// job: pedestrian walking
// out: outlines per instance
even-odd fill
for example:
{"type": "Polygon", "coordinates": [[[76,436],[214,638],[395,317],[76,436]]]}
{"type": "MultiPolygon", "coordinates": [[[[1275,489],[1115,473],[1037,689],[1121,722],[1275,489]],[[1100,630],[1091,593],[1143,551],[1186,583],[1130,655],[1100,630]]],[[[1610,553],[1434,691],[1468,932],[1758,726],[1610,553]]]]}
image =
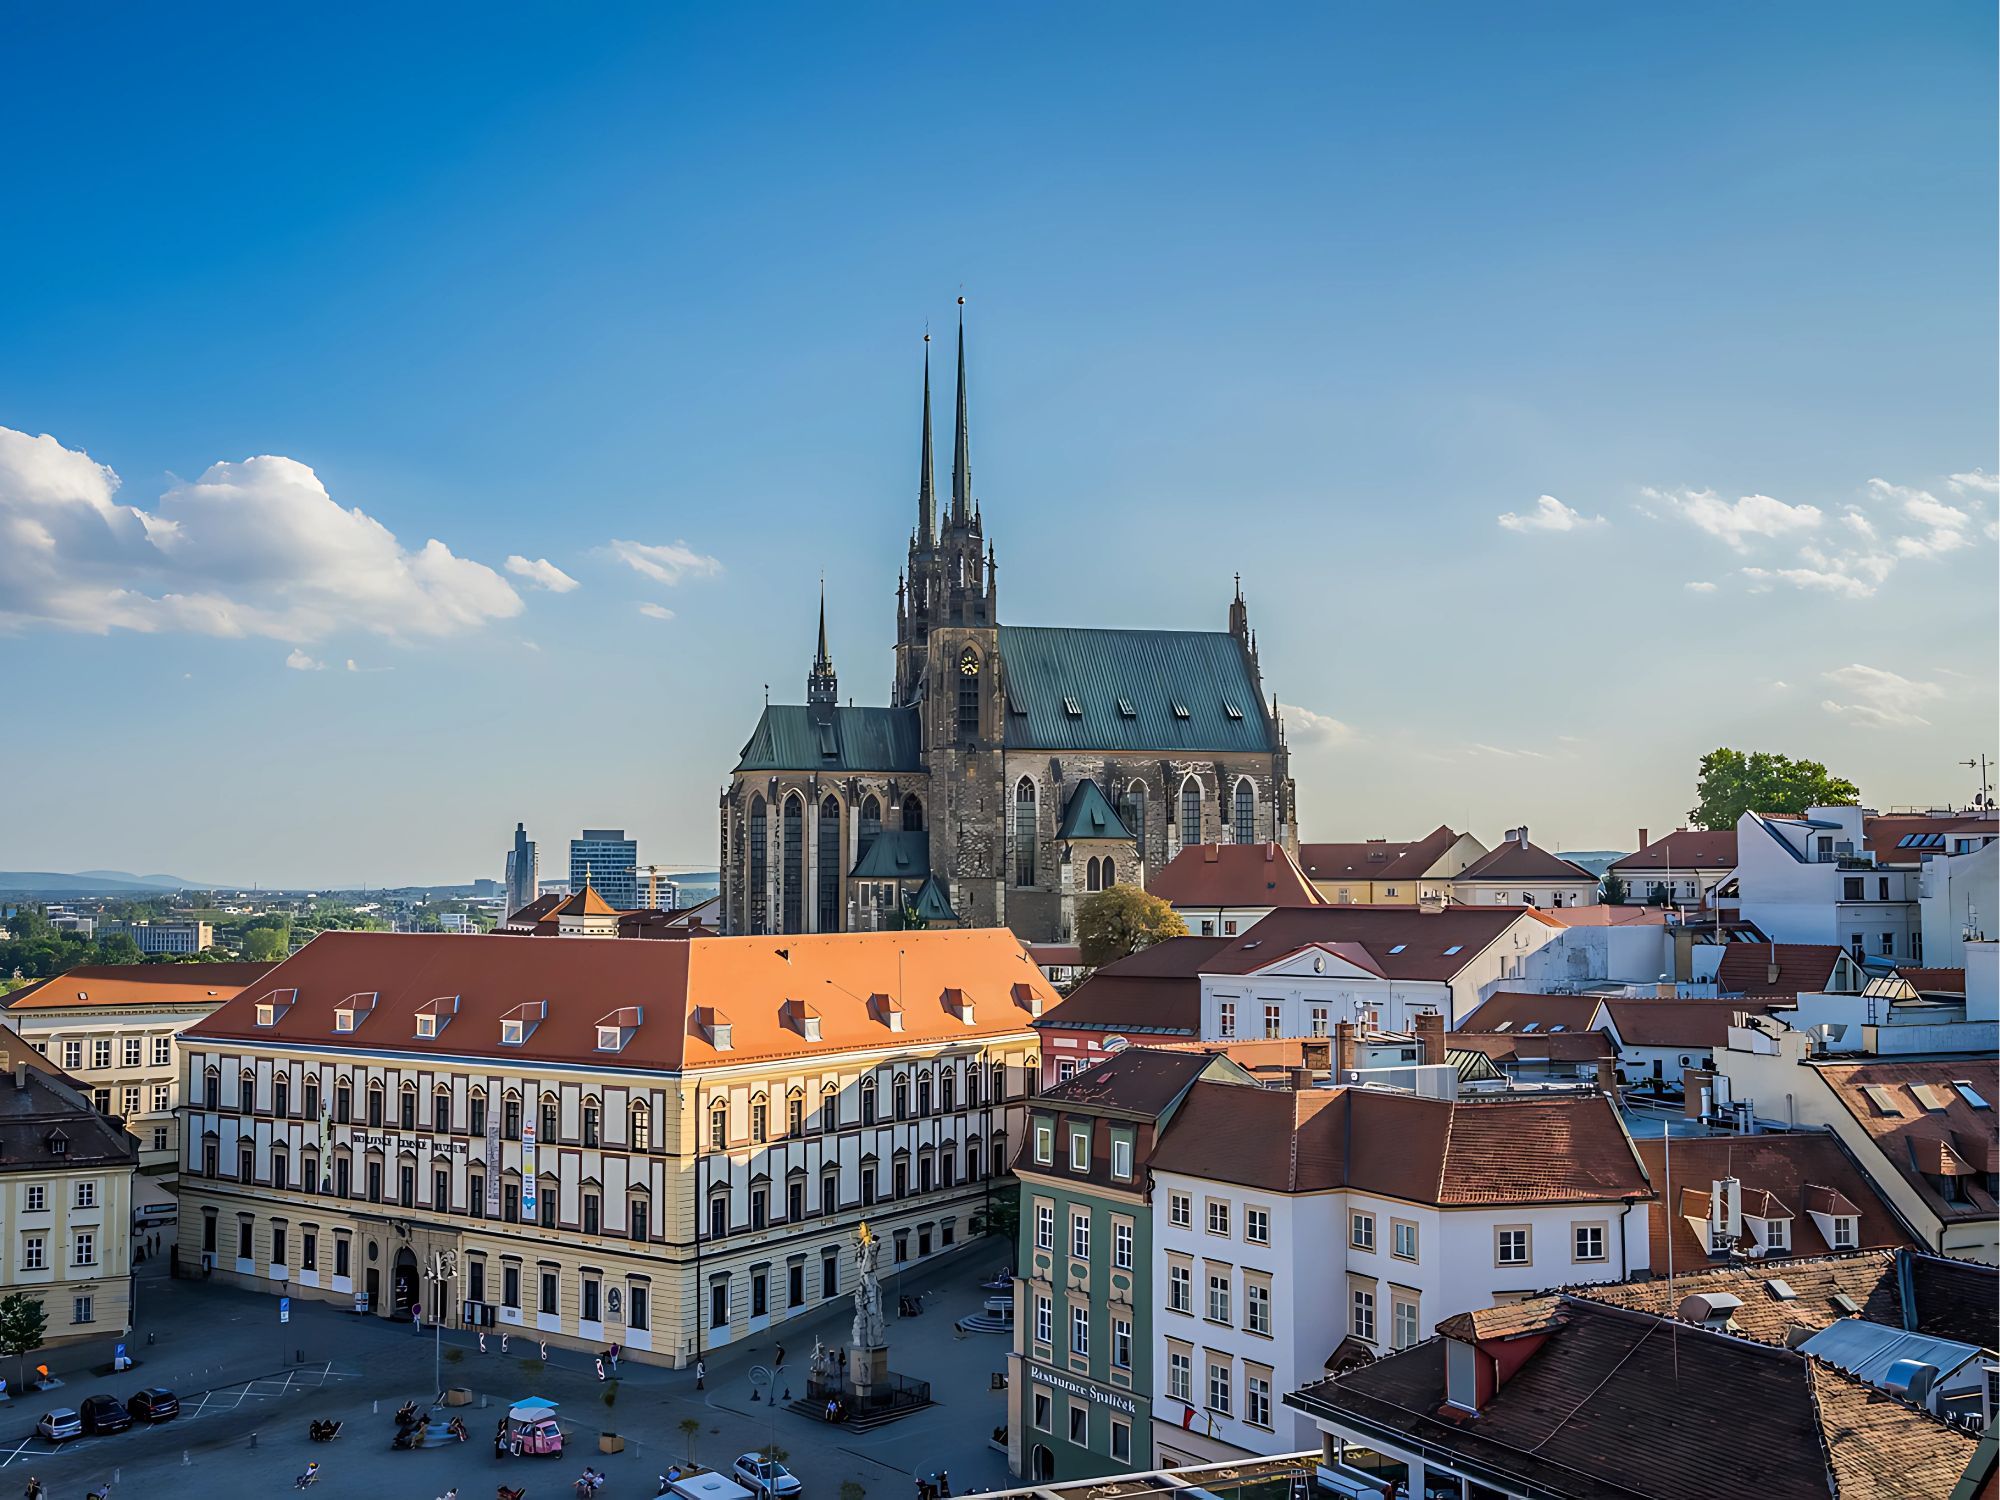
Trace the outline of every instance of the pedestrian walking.
{"type": "Polygon", "coordinates": [[[778,1368],[782,1368],[784,1364],[784,1347],[781,1341],[775,1345],[775,1354],[774,1365],[778,1368]]]}
{"type": "Polygon", "coordinates": [[[622,1352],[622,1346],[614,1341],[608,1350],[612,1375],[616,1376],[619,1370],[620,1359],[622,1352]]]}
{"type": "Polygon", "coordinates": [[[705,1362],[698,1359],[695,1366],[695,1386],[697,1391],[703,1391],[705,1387],[705,1362]]]}
{"type": "Polygon", "coordinates": [[[25,1491],[25,1500],[45,1500],[46,1492],[38,1477],[30,1476],[25,1491]]]}

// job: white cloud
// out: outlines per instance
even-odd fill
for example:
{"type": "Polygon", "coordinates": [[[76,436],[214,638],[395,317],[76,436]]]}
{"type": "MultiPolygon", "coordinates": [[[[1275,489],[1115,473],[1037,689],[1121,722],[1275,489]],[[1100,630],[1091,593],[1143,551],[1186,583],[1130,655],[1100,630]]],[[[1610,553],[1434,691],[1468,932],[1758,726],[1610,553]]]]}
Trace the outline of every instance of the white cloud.
{"type": "Polygon", "coordinates": [[[715,558],[694,552],[682,539],[669,544],[647,544],[624,540],[614,540],[610,545],[613,555],[647,578],[671,586],[690,576],[713,576],[722,572],[722,564],[715,558]]]}
{"type": "Polygon", "coordinates": [[[1688,581],[1684,585],[1685,590],[1697,593],[1715,593],[1719,587],[1713,581],[1688,581]]]}
{"type": "Polygon", "coordinates": [[[1933,557],[1971,545],[1975,519],[1972,513],[1947,504],[1926,491],[1898,485],[1876,478],[1869,481],[1869,489],[1877,497],[1895,503],[1905,517],[1925,529],[1922,535],[1907,535],[1897,538],[1895,545],[1899,555],[1912,558],[1933,557]]]}
{"type": "Polygon", "coordinates": [[[1284,721],[1288,739],[1297,746],[1328,748],[1353,742],[1357,737],[1356,731],[1349,725],[1335,718],[1295,705],[1279,703],[1279,711],[1284,721]]]}
{"type": "Polygon", "coordinates": [[[296,648],[290,652],[285,661],[285,666],[293,670],[304,671],[313,671],[324,670],[325,663],[313,658],[302,650],[296,648]]]}
{"type": "Polygon", "coordinates": [[[675,612],[671,609],[656,603],[646,602],[638,605],[638,609],[641,614],[653,619],[661,621],[672,621],[675,617],[675,612]]]}
{"type": "Polygon", "coordinates": [[[1803,589],[1827,592],[1843,598],[1867,598],[1875,592],[1875,584],[1840,571],[1809,567],[1774,569],[1749,567],[1741,570],[1744,576],[1768,587],[1774,581],[1782,581],[1803,589]]]}
{"type": "Polygon", "coordinates": [[[537,587],[556,593],[566,593],[578,587],[578,581],[544,558],[531,560],[521,555],[510,555],[506,561],[507,571],[526,580],[537,587]]]}
{"type": "Polygon", "coordinates": [[[1866,514],[1855,508],[1850,507],[1842,514],[1841,521],[1864,540],[1873,541],[1877,535],[1876,527],[1866,514]]]}
{"type": "Polygon", "coordinates": [[[1951,474],[1948,478],[1949,486],[1958,494],[1969,490],[1994,495],[2000,495],[2000,477],[1976,469],[1970,472],[1951,474]]]}
{"type": "Polygon", "coordinates": [[[405,550],[387,528],[361,511],[337,506],[309,466],[269,455],[214,464],[196,480],[174,485],[153,512],[115,502],[119,479],[113,471],[46,435],[35,437],[0,426],[0,627],[38,625],[102,634],[117,629],[311,641],[348,627],[393,636],[449,634],[520,613],[522,600],[499,574],[431,539],[418,551],[405,550]]]}
{"type": "Polygon", "coordinates": [[[1537,501],[1534,510],[1526,514],[1504,513],[1497,518],[1501,527],[1518,532],[1566,532],[1609,524],[1603,516],[1586,517],[1551,495],[1542,495],[1537,501]]]}
{"type": "Polygon", "coordinates": [[[1745,550],[1751,538],[1781,538],[1818,529],[1824,517],[1818,507],[1808,504],[1792,505],[1761,494],[1746,495],[1733,502],[1724,502],[1711,490],[1666,490],[1647,488],[1642,493],[1682,519],[1740,551],[1745,550]]]}
{"type": "Polygon", "coordinates": [[[1878,729],[1928,727],[1930,721],[1918,711],[1923,705],[1945,696],[1944,688],[1933,682],[1916,681],[1886,670],[1856,663],[1827,672],[1823,677],[1850,701],[1822,700],[1823,710],[1845,717],[1860,727],[1878,729]]]}
{"type": "Polygon", "coordinates": [[[1494,757],[1508,759],[1549,759],[1546,753],[1534,750],[1505,748],[1475,741],[1465,747],[1464,754],[1474,757],[1494,757]]]}

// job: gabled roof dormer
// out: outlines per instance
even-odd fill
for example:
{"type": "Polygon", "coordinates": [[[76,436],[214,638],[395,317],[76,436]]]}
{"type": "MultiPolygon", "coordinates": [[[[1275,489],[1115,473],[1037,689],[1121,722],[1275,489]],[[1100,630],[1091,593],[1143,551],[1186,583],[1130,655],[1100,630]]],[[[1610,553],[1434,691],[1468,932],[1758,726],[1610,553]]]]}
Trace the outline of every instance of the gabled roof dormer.
{"type": "Polygon", "coordinates": [[[255,1004],[254,1016],[256,1025],[260,1028],[272,1027],[278,1024],[297,1000],[297,990],[293,988],[271,990],[261,997],[255,1004]]]}
{"type": "Polygon", "coordinates": [[[343,999],[334,1011],[334,1032],[343,1034],[352,1033],[362,1025],[375,1008],[378,998],[377,992],[356,992],[343,999]]]}
{"type": "Polygon", "coordinates": [[[782,1025],[805,1041],[817,1043],[822,1039],[820,1011],[805,1001],[797,999],[786,999],[780,1007],[780,1021],[782,1025]]]}
{"type": "Polygon", "coordinates": [[[729,1018],[715,1006],[695,1006],[692,1015],[695,1031],[716,1051],[727,1051],[733,1049],[733,1029],[729,1018]]]}
{"type": "Polygon", "coordinates": [[[524,1046],[541,1022],[547,1017],[547,1001],[530,1001],[514,1007],[501,1016],[499,1043],[504,1046],[524,1046]]]}
{"type": "Polygon", "coordinates": [[[622,1007],[601,1018],[596,1024],[596,1050],[603,1052],[621,1052],[633,1036],[644,1019],[641,1007],[622,1007]]]}
{"type": "MultiPolygon", "coordinates": [[[[1012,996],[1014,1003],[1034,1017],[1040,1017],[1043,1013],[1043,998],[1036,986],[1026,982],[1017,982],[1012,987],[1012,996]]],[[[969,1014],[966,1019],[970,1021],[969,1014]]]]}
{"type": "Polygon", "coordinates": [[[943,1007],[946,1011],[967,1025],[975,1024],[974,1015],[974,1002],[968,993],[961,988],[945,988],[942,994],[943,1007]]]}
{"type": "Polygon", "coordinates": [[[455,995],[432,998],[415,1011],[415,1033],[418,1039],[434,1039],[440,1035],[458,1011],[460,997],[455,995]]]}
{"type": "Polygon", "coordinates": [[[870,995],[868,1002],[870,1018],[893,1032],[901,1032],[903,1028],[903,1006],[887,993],[877,992],[870,995]]]}

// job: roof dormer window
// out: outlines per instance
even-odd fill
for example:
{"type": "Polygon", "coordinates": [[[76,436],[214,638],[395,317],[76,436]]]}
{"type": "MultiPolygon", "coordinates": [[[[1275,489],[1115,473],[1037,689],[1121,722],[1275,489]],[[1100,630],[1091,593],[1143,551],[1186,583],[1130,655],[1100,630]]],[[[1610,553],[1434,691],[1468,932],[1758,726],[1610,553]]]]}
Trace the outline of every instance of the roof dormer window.
{"type": "Polygon", "coordinates": [[[515,1018],[501,1020],[501,1045],[520,1046],[525,1039],[525,1026],[522,1020],[515,1018]]]}
{"type": "Polygon", "coordinates": [[[1172,705],[1173,716],[1178,720],[1185,721],[1190,720],[1191,715],[1186,705],[1175,701],[1172,705]]]}
{"type": "Polygon", "coordinates": [[[597,1036],[597,1049],[601,1051],[618,1051],[621,1045],[619,1027],[600,1025],[596,1028],[597,1036]]]}
{"type": "Polygon", "coordinates": [[[255,1004],[255,1024],[262,1029],[276,1025],[296,1001],[297,995],[296,988],[270,991],[255,1004]]]}
{"type": "Polygon", "coordinates": [[[352,1033],[356,1027],[356,1013],[351,1007],[340,1007],[335,1009],[334,1018],[334,1030],[339,1033],[352,1033]]]}
{"type": "Polygon", "coordinates": [[[438,1026],[438,1018],[433,1014],[424,1013],[416,1017],[416,1036],[423,1039],[431,1039],[436,1037],[438,1026]]]}
{"type": "Polygon", "coordinates": [[[336,1008],[334,1014],[334,1030],[338,1033],[353,1033],[374,1008],[377,998],[376,992],[357,992],[346,997],[336,1008]]]}
{"type": "Polygon", "coordinates": [[[1225,716],[1232,721],[1241,721],[1244,716],[1242,712],[1235,704],[1225,701],[1223,705],[1225,716]]]}
{"type": "Polygon", "coordinates": [[[1065,695],[1062,700],[1065,713],[1068,717],[1077,718],[1082,717],[1082,710],[1076,698],[1070,695],[1065,695]]]}
{"type": "Polygon", "coordinates": [[[1117,711],[1122,718],[1133,719],[1137,717],[1135,708],[1128,698],[1120,697],[1117,701],[1117,711]]]}
{"type": "Polygon", "coordinates": [[[601,1018],[595,1025],[597,1051],[620,1052],[636,1033],[643,1019],[641,1007],[627,1006],[614,1011],[601,1018]]]}
{"type": "Polygon", "coordinates": [[[277,1006],[268,1002],[259,1002],[256,1007],[256,1024],[260,1027],[269,1027],[275,1025],[277,1016],[277,1006]]]}

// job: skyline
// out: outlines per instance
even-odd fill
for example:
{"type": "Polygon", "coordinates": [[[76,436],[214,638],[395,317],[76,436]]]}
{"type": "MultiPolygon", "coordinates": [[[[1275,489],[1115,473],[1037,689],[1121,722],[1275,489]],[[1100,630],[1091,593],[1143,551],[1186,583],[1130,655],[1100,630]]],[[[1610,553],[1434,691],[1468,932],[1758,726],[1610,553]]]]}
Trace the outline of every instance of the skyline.
{"type": "Polygon", "coordinates": [[[0,823],[0,867],[153,870],[281,886],[496,879],[513,823],[555,848],[587,826],[625,826],[649,861],[714,865],[715,800],[762,700],[801,701],[822,575],[842,694],[880,704],[890,677],[895,575],[914,508],[921,342],[966,303],[973,463],[1008,622],[1220,629],[1237,571],[1290,734],[1307,840],[1529,827],[1548,848],[1621,848],[1683,820],[1701,753],[1723,744],[1821,759],[1879,806],[1968,800],[1995,721],[1993,16],[1713,9],[1667,19],[1559,6],[1531,17],[1314,15],[1286,28],[1177,10],[1134,32],[1113,13],[942,17],[918,38],[880,18],[653,16],[418,18],[393,54],[308,16],[190,33],[176,17],[133,9],[113,34],[61,14],[24,18],[0,104],[46,232],[0,245],[9,283],[34,289],[0,339],[0,656],[17,698],[0,774],[38,792],[0,823]],[[58,101],[87,60],[101,97],[80,115],[58,101]]]}

